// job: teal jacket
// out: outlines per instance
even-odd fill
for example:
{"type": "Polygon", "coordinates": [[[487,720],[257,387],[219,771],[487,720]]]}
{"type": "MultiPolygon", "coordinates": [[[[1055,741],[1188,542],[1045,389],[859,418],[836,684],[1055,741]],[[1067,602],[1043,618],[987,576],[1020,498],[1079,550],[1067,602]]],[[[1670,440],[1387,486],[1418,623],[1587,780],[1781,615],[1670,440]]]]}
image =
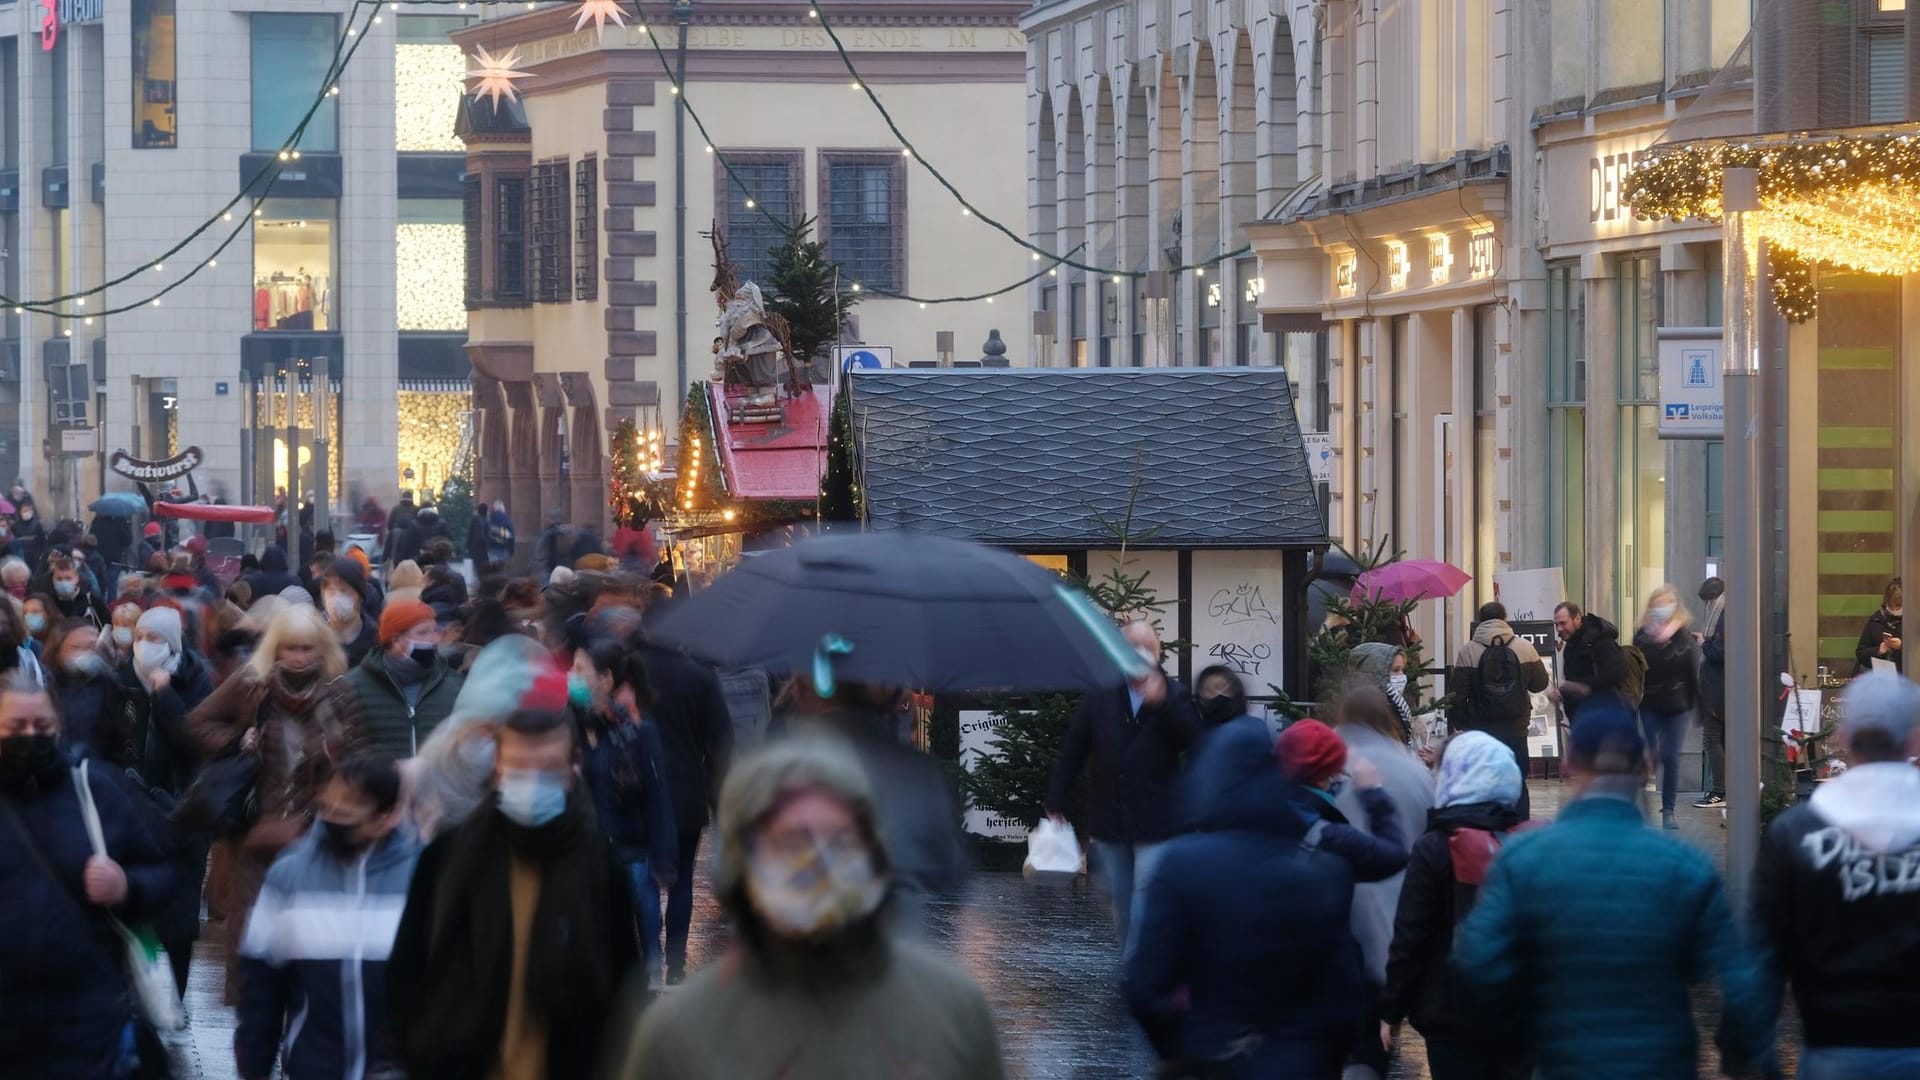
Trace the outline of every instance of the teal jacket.
{"type": "Polygon", "coordinates": [[[1753,954],[1742,944],[1716,871],[1701,851],[1646,827],[1635,803],[1620,799],[1590,796],[1568,805],[1552,825],[1511,839],[1494,863],[1474,909],[1455,934],[1454,962],[1465,988],[1490,1015],[1520,1019],[1522,1036],[1544,1080],[1697,1080],[1699,1069],[1690,987],[1710,976],[1717,978],[1725,1005],[1718,1041],[1727,1070],[1740,1076],[1772,1070],[1773,1021],[1753,954]]]}

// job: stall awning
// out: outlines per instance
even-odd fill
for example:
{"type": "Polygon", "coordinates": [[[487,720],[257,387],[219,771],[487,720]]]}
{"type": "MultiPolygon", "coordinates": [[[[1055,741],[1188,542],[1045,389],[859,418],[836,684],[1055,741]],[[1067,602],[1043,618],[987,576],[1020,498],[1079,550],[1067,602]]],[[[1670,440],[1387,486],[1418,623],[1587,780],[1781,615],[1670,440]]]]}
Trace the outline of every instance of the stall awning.
{"type": "Polygon", "coordinates": [[[998,370],[874,370],[852,375],[849,404],[867,520],[872,528],[909,528],[948,533],[1008,547],[1053,550],[1114,545],[1122,528],[1140,548],[1283,548],[1325,544],[1327,536],[1285,370],[1277,368],[1192,368],[1186,369],[998,370]]]}

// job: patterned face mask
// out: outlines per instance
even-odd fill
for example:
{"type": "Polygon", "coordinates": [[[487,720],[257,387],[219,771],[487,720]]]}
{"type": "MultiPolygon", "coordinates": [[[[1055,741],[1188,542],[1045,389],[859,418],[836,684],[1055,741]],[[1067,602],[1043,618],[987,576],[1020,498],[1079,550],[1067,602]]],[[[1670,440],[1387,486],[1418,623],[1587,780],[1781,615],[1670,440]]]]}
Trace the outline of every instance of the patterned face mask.
{"type": "Polygon", "coordinates": [[[886,880],[876,872],[870,850],[857,834],[823,838],[808,837],[803,844],[759,844],[750,859],[747,886],[748,899],[755,911],[778,935],[800,940],[827,936],[874,913],[886,894],[886,880]]]}

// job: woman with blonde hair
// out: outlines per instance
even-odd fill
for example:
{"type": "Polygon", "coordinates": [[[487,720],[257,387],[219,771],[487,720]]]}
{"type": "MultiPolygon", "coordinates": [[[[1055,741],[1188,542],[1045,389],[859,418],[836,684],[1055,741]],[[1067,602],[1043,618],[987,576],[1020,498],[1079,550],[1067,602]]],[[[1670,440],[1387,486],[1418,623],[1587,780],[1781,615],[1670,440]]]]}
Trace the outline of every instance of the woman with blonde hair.
{"type": "Polygon", "coordinates": [[[1645,656],[1647,668],[1639,715],[1649,748],[1659,762],[1662,823],[1666,830],[1678,830],[1675,815],[1679,751],[1699,699],[1699,649],[1693,635],[1685,631],[1692,619],[1673,584],[1662,584],[1651,593],[1633,643],[1645,656]]]}
{"type": "Polygon", "coordinates": [[[234,961],[248,915],[269,866],[280,851],[305,831],[312,819],[314,804],[334,765],[355,748],[363,737],[348,712],[336,707],[337,679],[346,669],[345,656],[336,636],[316,609],[290,605],[272,616],[249,662],[237,670],[189,716],[189,730],[207,760],[242,753],[257,755],[259,765],[255,786],[258,815],[239,842],[225,900],[229,963],[227,997],[234,1001],[234,961]]]}

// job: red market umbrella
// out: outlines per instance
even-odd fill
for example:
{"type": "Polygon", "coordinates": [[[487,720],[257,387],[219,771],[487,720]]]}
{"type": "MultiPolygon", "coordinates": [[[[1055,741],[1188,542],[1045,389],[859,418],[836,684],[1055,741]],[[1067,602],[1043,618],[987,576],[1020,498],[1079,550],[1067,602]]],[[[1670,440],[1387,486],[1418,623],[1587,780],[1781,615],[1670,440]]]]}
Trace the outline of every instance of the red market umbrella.
{"type": "Polygon", "coordinates": [[[153,505],[154,516],[206,522],[224,522],[254,524],[273,524],[279,516],[272,507],[222,505],[199,503],[170,503],[162,501],[153,505]]]}
{"type": "Polygon", "coordinates": [[[1469,574],[1449,564],[1435,560],[1414,559],[1392,563],[1362,574],[1353,587],[1350,597],[1356,602],[1367,599],[1396,603],[1452,597],[1472,579],[1469,574]]]}

